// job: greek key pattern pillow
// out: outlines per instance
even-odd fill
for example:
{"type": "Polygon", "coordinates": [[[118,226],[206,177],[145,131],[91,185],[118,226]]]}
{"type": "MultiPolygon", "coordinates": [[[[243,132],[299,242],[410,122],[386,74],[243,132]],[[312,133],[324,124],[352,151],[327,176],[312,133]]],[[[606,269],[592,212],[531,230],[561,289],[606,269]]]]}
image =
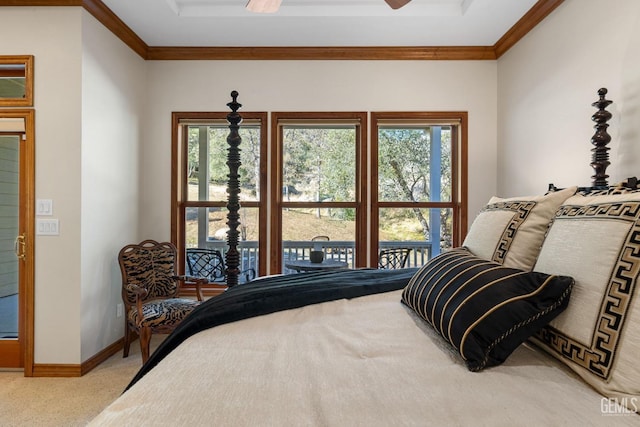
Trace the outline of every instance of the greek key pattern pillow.
{"type": "Polygon", "coordinates": [[[538,196],[516,197],[505,199],[493,197],[477,216],[472,224],[463,244],[467,248],[478,257],[496,262],[505,266],[530,271],[535,263],[547,229],[556,211],[566,199],[574,194],[577,186],[538,196]]]}
{"type": "MultiPolygon", "coordinates": [[[[634,301],[640,268],[640,193],[635,192],[623,194],[587,196],[577,195],[567,200],[559,210],[543,245],[536,267],[541,271],[573,275],[576,280],[575,298],[563,317],[542,330],[535,336],[538,342],[570,363],[573,367],[577,366],[604,380],[609,380],[613,371],[630,312],[638,309],[634,301]]],[[[640,344],[636,338],[635,345],[640,352],[640,344]]]]}

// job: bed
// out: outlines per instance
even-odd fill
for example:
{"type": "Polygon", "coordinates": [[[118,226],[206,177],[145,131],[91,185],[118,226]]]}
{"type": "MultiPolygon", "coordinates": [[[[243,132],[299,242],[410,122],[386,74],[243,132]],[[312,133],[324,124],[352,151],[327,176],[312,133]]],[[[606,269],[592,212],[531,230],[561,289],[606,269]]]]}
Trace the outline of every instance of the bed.
{"type": "MultiPolygon", "coordinates": [[[[637,284],[640,273],[640,190],[635,179],[614,185],[607,184],[609,101],[601,88],[594,118],[596,131],[592,139],[593,186],[586,188],[550,188],[544,195],[491,199],[476,217],[462,246],[442,253],[420,268],[395,270],[362,269],[266,277],[234,287],[202,304],[158,347],[121,396],[93,420],[89,425],[346,426],[432,425],[436,426],[591,425],[640,425],[640,307],[637,284]]],[[[239,120],[232,116],[230,140],[236,141],[239,120]]],[[[238,104],[233,93],[232,114],[237,114],[238,104]]],[[[230,200],[238,185],[230,182],[230,200]]],[[[232,275],[237,264],[227,262],[232,275]]],[[[235,243],[231,226],[229,244],[235,243]]]]}

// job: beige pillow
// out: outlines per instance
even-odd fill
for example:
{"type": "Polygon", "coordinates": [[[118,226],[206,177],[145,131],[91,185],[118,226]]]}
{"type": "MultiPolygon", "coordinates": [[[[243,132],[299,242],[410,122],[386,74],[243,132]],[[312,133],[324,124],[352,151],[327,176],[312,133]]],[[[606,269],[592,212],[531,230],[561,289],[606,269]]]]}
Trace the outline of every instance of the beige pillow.
{"type": "Polygon", "coordinates": [[[481,258],[494,261],[506,267],[516,268],[530,271],[535,263],[547,229],[556,211],[567,198],[575,194],[577,187],[571,187],[539,196],[504,198],[493,197],[475,219],[463,243],[472,253],[481,258]]]}
{"type": "Polygon", "coordinates": [[[640,191],[625,194],[609,195],[576,195],[568,199],[558,211],[545,240],[534,269],[547,274],[569,275],[576,280],[568,308],[532,339],[566,364],[605,396],[617,399],[632,410],[640,406],[640,297],[638,289],[638,278],[640,274],[640,191]]]}

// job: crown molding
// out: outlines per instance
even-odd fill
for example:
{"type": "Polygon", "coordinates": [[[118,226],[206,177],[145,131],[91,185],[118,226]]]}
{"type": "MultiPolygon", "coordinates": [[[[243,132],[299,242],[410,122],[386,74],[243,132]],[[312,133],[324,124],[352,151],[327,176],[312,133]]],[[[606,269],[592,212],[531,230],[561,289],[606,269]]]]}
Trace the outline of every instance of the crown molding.
{"type": "Polygon", "coordinates": [[[119,38],[136,53],[146,60],[148,47],[146,43],[103,3],[101,0],[83,0],[81,3],[84,8],[108,29],[119,38]]]}
{"type": "Polygon", "coordinates": [[[452,46],[430,47],[421,46],[377,47],[203,47],[149,46],[100,0],[0,0],[0,6],[80,6],[86,10],[142,58],[146,60],[495,60],[506,52],[563,2],[565,0],[539,0],[514,26],[510,28],[494,46],[452,46]]]}
{"type": "Polygon", "coordinates": [[[521,19],[502,36],[494,46],[495,58],[499,58],[535,27],[545,18],[561,4],[565,0],[539,0],[521,19]]]}
{"type": "Polygon", "coordinates": [[[151,60],[487,60],[496,59],[493,47],[476,46],[434,47],[375,47],[367,46],[365,47],[149,47],[146,59],[151,60]]]}

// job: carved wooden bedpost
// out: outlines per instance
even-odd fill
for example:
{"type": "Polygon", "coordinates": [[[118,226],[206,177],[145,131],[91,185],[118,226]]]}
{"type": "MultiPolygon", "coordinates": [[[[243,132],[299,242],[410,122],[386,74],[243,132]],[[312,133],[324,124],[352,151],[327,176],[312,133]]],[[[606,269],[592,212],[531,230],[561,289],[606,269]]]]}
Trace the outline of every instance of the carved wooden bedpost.
{"type": "Polygon", "coordinates": [[[226,283],[228,287],[232,287],[238,284],[239,266],[240,256],[237,248],[239,235],[238,228],[240,224],[239,217],[240,201],[239,203],[240,186],[238,169],[241,164],[240,157],[240,150],[239,146],[242,140],[239,134],[239,125],[242,120],[241,116],[237,111],[242,105],[237,102],[238,92],[233,90],[231,93],[232,101],[226,105],[233,111],[227,115],[230,132],[227,138],[228,148],[227,164],[229,168],[228,183],[227,189],[228,197],[227,210],[228,208],[227,223],[229,230],[227,234],[228,250],[226,254],[226,283]]]}
{"type": "Polygon", "coordinates": [[[591,104],[599,110],[593,114],[592,119],[597,124],[593,127],[597,130],[590,140],[594,147],[592,150],[592,159],[591,166],[594,170],[596,174],[592,176],[592,187],[606,187],[608,184],[607,179],[609,176],[605,173],[607,168],[610,164],[607,144],[611,141],[611,137],[607,132],[608,125],[606,122],[611,119],[612,114],[604,109],[613,102],[604,98],[608,91],[605,87],[598,90],[599,100],[591,104]]]}

